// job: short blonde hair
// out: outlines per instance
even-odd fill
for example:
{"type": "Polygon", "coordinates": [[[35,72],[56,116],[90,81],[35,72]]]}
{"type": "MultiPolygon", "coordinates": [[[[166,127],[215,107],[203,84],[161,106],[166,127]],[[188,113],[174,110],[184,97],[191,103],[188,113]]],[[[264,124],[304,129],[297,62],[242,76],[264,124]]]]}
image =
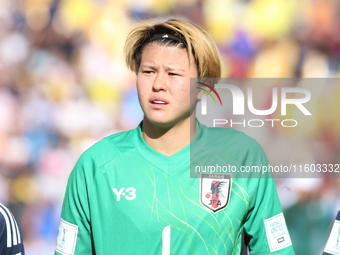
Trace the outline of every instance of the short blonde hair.
{"type": "Polygon", "coordinates": [[[169,21],[157,23],[153,25],[141,24],[131,31],[126,40],[124,48],[125,56],[125,60],[128,68],[137,74],[140,66],[142,52],[145,46],[151,42],[151,40],[161,45],[168,46],[177,46],[188,49],[188,52],[192,52],[195,60],[198,72],[198,78],[215,78],[219,79],[221,76],[222,61],[216,45],[211,36],[202,28],[192,23],[176,19],[167,20],[169,21]],[[170,38],[165,39],[156,35],[161,34],[167,34],[165,33],[171,34],[180,39],[174,41],[170,38]],[[155,37],[159,39],[154,39],[155,37]]]}

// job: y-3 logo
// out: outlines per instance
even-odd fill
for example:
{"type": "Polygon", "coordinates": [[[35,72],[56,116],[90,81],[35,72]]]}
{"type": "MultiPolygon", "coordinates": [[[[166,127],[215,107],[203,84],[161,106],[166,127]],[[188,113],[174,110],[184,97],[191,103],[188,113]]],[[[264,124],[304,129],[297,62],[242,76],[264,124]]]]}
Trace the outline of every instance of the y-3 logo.
{"type": "Polygon", "coordinates": [[[126,188],[126,190],[123,186],[123,188],[120,188],[119,191],[115,188],[112,188],[113,191],[116,195],[117,201],[120,201],[122,195],[123,196],[124,196],[126,200],[134,200],[136,197],[136,189],[133,187],[126,188]]]}

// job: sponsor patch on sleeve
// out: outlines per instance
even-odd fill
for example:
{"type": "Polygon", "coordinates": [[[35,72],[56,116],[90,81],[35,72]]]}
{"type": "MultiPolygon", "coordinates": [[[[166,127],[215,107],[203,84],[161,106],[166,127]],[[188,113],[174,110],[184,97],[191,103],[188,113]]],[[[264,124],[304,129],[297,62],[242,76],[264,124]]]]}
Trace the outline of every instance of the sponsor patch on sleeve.
{"type": "Polygon", "coordinates": [[[291,241],[285,221],[283,214],[284,213],[280,213],[280,214],[274,216],[268,219],[264,220],[265,228],[269,246],[270,247],[270,251],[273,252],[284,248],[291,245],[291,241]]]}
{"type": "Polygon", "coordinates": [[[64,255],[73,255],[75,250],[76,243],[78,230],[78,226],[61,219],[59,227],[59,230],[57,238],[56,251],[64,255]]]}

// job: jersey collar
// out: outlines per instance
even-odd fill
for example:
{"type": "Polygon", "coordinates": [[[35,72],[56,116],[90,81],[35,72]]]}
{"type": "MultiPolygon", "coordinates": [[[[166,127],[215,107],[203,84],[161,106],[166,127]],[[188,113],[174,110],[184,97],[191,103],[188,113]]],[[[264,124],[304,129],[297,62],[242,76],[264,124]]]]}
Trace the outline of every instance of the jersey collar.
{"type": "Polygon", "coordinates": [[[136,131],[137,139],[136,148],[141,155],[150,163],[160,169],[166,174],[170,174],[179,168],[183,168],[183,164],[189,164],[192,156],[196,154],[196,152],[200,150],[204,143],[205,139],[205,132],[203,132],[205,126],[198,122],[196,118],[197,128],[197,132],[196,136],[193,141],[181,150],[170,156],[167,156],[155,150],[146,143],[142,136],[142,121],[135,130],[136,131]]]}

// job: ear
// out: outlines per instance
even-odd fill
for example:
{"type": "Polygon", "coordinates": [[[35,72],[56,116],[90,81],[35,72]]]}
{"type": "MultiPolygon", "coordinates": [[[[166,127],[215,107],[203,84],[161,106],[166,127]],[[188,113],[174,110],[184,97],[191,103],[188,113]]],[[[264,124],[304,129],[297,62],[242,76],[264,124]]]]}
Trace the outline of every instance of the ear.
{"type": "Polygon", "coordinates": [[[198,95],[197,93],[197,98],[198,100],[202,100],[202,96],[204,92],[205,93],[203,90],[199,90],[198,95]]]}

